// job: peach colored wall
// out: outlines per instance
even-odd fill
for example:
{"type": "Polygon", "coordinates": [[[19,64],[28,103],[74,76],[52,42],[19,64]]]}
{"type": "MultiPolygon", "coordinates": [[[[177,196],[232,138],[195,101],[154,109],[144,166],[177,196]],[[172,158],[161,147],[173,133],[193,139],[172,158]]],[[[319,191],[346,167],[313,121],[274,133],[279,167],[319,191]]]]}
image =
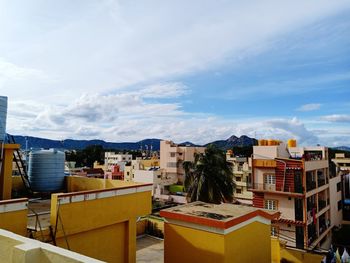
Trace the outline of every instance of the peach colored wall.
{"type": "Polygon", "coordinates": [[[289,201],[287,196],[272,195],[266,194],[264,198],[267,199],[278,200],[278,209],[281,213],[281,217],[285,219],[289,219],[294,220],[295,218],[295,214],[294,209],[295,207],[294,202],[294,198],[292,198],[289,201]]]}
{"type": "Polygon", "coordinates": [[[338,200],[342,200],[341,191],[337,192],[337,183],[341,182],[341,178],[340,176],[336,176],[336,177],[330,179],[329,182],[330,206],[331,213],[330,214],[331,225],[333,226],[333,225],[337,226],[341,224],[342,222],[342,210],[338,210],[338,200]]]}

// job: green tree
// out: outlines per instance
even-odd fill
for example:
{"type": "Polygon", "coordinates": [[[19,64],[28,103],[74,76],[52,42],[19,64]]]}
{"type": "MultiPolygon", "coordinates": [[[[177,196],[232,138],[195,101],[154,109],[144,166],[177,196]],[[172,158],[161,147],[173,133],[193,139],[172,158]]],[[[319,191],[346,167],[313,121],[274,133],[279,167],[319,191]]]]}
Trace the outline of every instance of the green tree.
{"type": "Polygon", "coordinates": [[[189,202],[197,201],[201,201],[209,203],[214,203],[218,204],[222,202],[233,202],[233,195],[235,188],[235,184],[233,180],[233,176],[231,164],[226,161],[225,153],[217,148],[213,145],[209,145],[206,149],[204,154],[196,154],[194,162],[184,162],[183,167],[185,171],[185,179],[184,183],[187,196],[189,202]]]}

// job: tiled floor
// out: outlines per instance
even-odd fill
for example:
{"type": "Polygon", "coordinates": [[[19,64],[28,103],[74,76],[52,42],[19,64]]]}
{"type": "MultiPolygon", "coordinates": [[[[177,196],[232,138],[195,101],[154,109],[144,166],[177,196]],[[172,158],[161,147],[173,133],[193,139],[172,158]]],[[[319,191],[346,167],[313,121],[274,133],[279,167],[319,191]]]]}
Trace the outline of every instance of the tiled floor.
{"type": "Polygon", "coordinates": [[[137,239],[137,244],[136,261],[139,263],[147,263],[151,262],[158,263],[163,263],[164,261],[164,241],[159,239],[154,238],[149,236],[144,236],[142,237],[137,239]]]}

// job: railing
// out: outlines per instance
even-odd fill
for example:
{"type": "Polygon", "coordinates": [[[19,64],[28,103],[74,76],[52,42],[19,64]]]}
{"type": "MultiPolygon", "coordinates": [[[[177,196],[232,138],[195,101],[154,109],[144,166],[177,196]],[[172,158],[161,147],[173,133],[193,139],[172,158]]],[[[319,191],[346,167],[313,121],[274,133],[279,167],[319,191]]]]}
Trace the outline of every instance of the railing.
{"type": "Polygon", "coordinates": [[[285,186],[283,190],[283,188],[281,185],[271,184],[253,183],[255,184],[251,184],[252,188],[252,190],[265,191],[277,192],[294,193],[301,193],[300,191],[296,191],[298,190],[293,188],[295,187],[289,186],[285,186]]]}
{"type": "Polygon", "coordinates": [[[307,181],[306,184],[307,191],[310,191],[316,188],[316,181],[307,181]]]}
{"type": "Polygon", "coordinates": [[[320,211],[327,206],[327,201],[325,200],[318,200],[318,205],[319,211],[320,211]]]}
{"type": "Polygon", "coordinates": [[[318,179],[318,187],[325,185],[326,183],[325,179],[318,179]]]}

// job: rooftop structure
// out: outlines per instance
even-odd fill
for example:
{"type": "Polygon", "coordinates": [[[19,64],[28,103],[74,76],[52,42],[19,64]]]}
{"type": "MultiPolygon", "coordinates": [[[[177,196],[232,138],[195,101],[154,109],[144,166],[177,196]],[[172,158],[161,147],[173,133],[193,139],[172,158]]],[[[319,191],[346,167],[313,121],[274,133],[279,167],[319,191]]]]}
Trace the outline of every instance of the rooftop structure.
{"type": "Polygon", "coordinates": [[[287,245],[296,247],[309,249],[317,247],[329,248],[331,240],[331,228],[341,222],[341,211],[336,207],[340,197],[336,185],[340,179],[339,177],[329,178],[328,161],[328,149],[322,146],[312,147],[299,147],[289,144],[289,147],[281,142],[277,141],[268,145],[253,146],[253,174],[252,178],[253,206],[281,212],[281,217],[273,222],[272,229],[272,235],[278,235],[282,239],[286,240],[287,245]]]}
{"type": "Polygon", "coordinates": [[[223,204],[217,205],[200,202],[192,203],[160,211],[162,216],[166,218],[165,229],[164,258],[166,263],[175,262],[191,262],[194,258],[198,262],[271,262],[271,250],[270,227],[271,220],[278,217],[279,213],[272,211],[268,211],[251,207],[229,204],[223,204]],[[252,247],[252,236],[254,236],[254,243],[260,245],[252,247]]]}
{"type": "Polygon", "coordinates": [[[64,193],[55,193],[48,199],[37,198],[33,199],[24,198],[18,199],[11,199],[12,185],[18,185],[18,176],[12,178],[12,152],[18,145],[5,145],[5,155],[2,172],[0,177],[1,187],[1,199],[5,199],[0,202],[0,228],[10,231],[23,236],[29,236],[35,239],[56,245],[87,256],[109,262],[136,262],[136,218],[151,213],[151,197],[152,185],[114,180],[90,178],[77,176],[67,176],[64,193]],[[129,205],[137,203],[137,206],[129,205]]]}

